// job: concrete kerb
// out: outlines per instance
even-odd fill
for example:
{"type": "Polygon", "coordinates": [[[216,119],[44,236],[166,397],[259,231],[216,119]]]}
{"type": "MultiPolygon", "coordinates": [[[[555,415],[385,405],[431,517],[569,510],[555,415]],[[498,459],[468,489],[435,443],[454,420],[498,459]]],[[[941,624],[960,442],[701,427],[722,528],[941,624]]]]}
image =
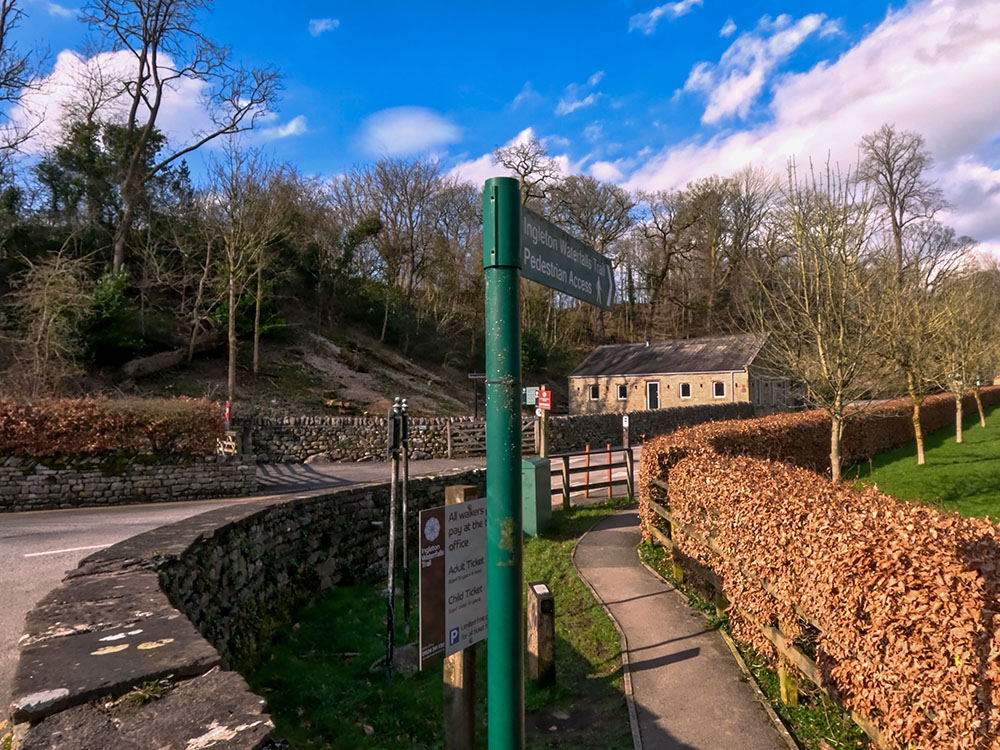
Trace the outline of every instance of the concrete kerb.
{"type": "Polygon", "coordinates": [[[578,576],[588,588],[594,598],[611,621],[619,635],[623,674],[623,691],[625,695],[631,729],[634,750],[643,750],[643,746],[632,687],[627,636],[617,620],[596,590],[577,565],[576,554],[578,546],[584,539],[602,519],[597,519],[588,531],[583,534],[574,545],[571,554],[571,560],[578,576]]]}
{"type": "MultiPolygon", "coordinates": [[[[761,689],[752,673],[749,669],[732,638],[722,630],[718,630],[718,632],[730,650],[746,680],[752,687],[757,699],[774,725],[778,733],[785,742],[790,750],[798,750],[799,746],[793,738],[787,728],[772,707],[770,702],[761,689]]],[[[640,559],[640,564],[665,584],[671,586],[675,585],[650,566],[640,559]]]]}

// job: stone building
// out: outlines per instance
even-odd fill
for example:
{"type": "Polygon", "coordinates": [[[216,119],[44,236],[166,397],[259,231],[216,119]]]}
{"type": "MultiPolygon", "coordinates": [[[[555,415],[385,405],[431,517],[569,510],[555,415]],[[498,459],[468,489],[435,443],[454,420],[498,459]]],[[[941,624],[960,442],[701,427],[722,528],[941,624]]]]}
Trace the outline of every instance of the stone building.
{"type": "Polygon", "coordinates": [[[752,403],[757,414],[783,410],[790,405],[789,381],[768,376],[757,362],[763,339],[752,335],[732,335],[717,337],[599,346],[569,375],[569,414],[618,413],[693,405],[733,402],[752,403]]]}

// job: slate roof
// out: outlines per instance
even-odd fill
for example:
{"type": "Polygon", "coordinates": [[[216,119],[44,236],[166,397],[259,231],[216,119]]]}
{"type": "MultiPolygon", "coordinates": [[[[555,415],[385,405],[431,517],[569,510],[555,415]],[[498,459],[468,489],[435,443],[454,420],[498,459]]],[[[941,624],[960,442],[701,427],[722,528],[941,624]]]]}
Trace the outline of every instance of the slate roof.
{"type": "Polygon", "coordinates": [[[749,334],[631,344],[606,345],[597,347],[568,377],[596,377],[684,373],[741,371],[753,361],[763,344],[762,338],[749,334]]]}

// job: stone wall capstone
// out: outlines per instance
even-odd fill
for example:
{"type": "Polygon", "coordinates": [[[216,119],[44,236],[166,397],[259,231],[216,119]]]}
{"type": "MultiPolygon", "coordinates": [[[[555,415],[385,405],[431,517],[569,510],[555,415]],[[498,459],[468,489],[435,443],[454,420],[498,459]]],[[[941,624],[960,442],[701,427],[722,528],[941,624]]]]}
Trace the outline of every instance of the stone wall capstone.
{"type": "Polygon", "coordinates": [[[257,491],[256,466],[245,457],[203,456],[140,456],[78,456],[51,458],[0,456],[0,512],[18,511],[245,496],[257,491]]]}

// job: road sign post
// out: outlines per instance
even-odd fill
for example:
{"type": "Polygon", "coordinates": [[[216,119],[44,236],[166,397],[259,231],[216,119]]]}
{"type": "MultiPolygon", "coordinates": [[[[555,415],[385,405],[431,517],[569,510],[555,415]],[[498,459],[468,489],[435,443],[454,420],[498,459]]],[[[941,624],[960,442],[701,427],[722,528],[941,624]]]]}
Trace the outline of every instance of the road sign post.
{"type": "Polygon", "coordinates": [[[520,272],[520,191],[517,179],[503,177],[487,179],[483,195],[483,233],[485,289],[487,494],[487,576],[489,639],[488,664],[488,745],[491,750],[520,750],[524,745],[522,562],[522,542],[520,402],[521,393],[519,280],[520,272]]]}

